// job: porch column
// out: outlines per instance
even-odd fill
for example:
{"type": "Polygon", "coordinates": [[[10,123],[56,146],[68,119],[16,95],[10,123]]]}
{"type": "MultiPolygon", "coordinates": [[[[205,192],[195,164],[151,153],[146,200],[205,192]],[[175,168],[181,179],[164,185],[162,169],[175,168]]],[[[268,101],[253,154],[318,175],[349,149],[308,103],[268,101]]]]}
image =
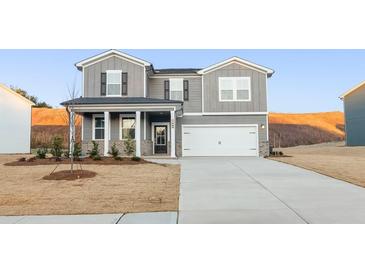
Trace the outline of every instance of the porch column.
{"type": "Polygon", "coordinates": [[[170,140],[171,147],[170,149],[171,153],[171,157],[175,158],[176,157],[175,148],[175,127],[176,127],[175,111],[171,111],[170,114],[170,123],[171,127],[170,140]]]}
{"type": "Polygon", "coordinates": [[[135,153],[137,157],[141,157],[141,123],[140,121],[141,117],[141,113],[140,111],[136,111],[136,117],[135,132],[135,136],[136,148],[135,153]]]}
{"type": "Polygon", "coordinates": [[[110,117],[110,113],[108,112],[104,112],[104,156],[108,156],[109,146],[109,138],[110,140],[109,131],[110,117]]]}

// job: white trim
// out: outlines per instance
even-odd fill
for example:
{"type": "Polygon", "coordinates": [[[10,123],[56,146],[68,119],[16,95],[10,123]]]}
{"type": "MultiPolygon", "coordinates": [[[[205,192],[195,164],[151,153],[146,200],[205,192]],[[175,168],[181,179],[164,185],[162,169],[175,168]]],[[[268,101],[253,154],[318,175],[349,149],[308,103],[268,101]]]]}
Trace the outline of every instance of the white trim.
{"type": "Polygon", "coordinates": [[[108,156],[109,148],[109,142],[111,133],[110,128],[110,112],[106,112],[108,111],[104,112],[104,156],[108,156]]]}
{"type": "Polygon", "coordinates": [[[104,140],[104,138],[102,139],[95,139],[95,118],[104,118],[104,130],[105,128],[105,120],[104,113],[102,114],[93,114],[92,117],[92,140],[95,141],[99,141],[104,140]]]}
{"type": "Polygon", "coordinates": [[[144,134],[143,139],[146,140],[146,134],[147,124],[146,117],[147,119],[147,114],[145,111],[143,116],[144,118],[144,134]]]}
{"type": "Polygon", "coordinates": [[[148,62],[138,58],[132,56],[117,50],[112,49],[92,57],[88,58],[77,63],[74,65],[78,68],[87,67],[96,63],[104,60],[110,57],[114,56],[124,60],[129,61],[138,65],[145,66],[149,66],[152,64],[148,62]],[[98,60],[95,62],[91,61],[98,60]],[[92,63],[88,63],[91,62],[92,62],[92,63]]]}
{"type": "Polygon", "coordinates": [[[204,112],[204,75],[202,78],[202,101],[201,99],[202,103],[202,112],[204,112]]]}
{"type": "Polygon", "coordinates": [[[85,140],[84,139],[84,116],[81,116],[81,141],[85,140]]]}
{"type": "Polygon", "coordinates": [[[259,156],[259,125],[257,124],[183,124],[181,125],[182,143],[182,155],[184,158],[184,149],[183,151],[184,145],[184,128],[187,127],[255,127],[256,129],[257,138],[256,147],[256,156],[259,156]]]}
{"type": "Polygon", "coordinates": [[[176,106],[156,105],[152,106],[148,105],[136,105],[132,106],[128,105],[111,105],[107,107],[108,106],[102,105],[76,105],[72,107],[75,112],[87,111],[100,112],[104,112],[104,110],[111,110],[111,112],[116,112],[120,111],[131,110],[135,111],[137,109],[142,110],[147,112],[150,111],[152,112],[158,110],[165,111],[175,110],[176,112],[176,106]]]}
{"type": "Polygon", "coordinates": [[[170,154],[172,158],[175,158],[176,156],[176,151],[175,153],[176,145],[176,118],[175,111],[170,111],[170,136],[171,134],[170,141],[170,154]]]}
{"type": "Polygon", "coordinates": [[[26,98],[22,96],[8,87],[4,84],[1,84],[0,82],[0,90],[1,88],[7,92],[9,92],[9,93],[14,95],[20,99],[24,101],[30,105],[32,106],[36,105],[33,102],[26,98]]]}
{"type": "Polygon", "coordinates": [[[141,126],[140,121],[141,117],[141,113],[140,111],[136,111],[135,114],[136,115],[135,120],[135,144],[136,148],[135,150],[135,154],[137,157],[141,157],[141,126]]]}
{"type": "MultiPolygon", "coordinates": [[[[122,139],[122,118],[134,118],[135,120],[135,124],[136,122],[136,115],[134,114],[126,114],[122,113],[120,114],[119,115],[119,121],[118,125],[119,123],[118,134],[118,139],[121,140],[125,140],[127,139],[122,139]]],[[[135,132],[135,136],[134,141],[136,138],[136,130],[135,132]]]]}
{"type": "Polygon", "coordinates": [[[82,70],[82,97],[84,97],[85,91],[84,92],[85,86],[85,81],[84,83],[85,79],[85,75],[84,77],[85,72],[86,71],[82,70]]]}
{"type": "Polygon", "coordinates": [[[249,77],[218,77],[218,86],[219,102],[250,102],[251,100],[251,78],[249,77]],[[224,101],[221,97],[221,82],[222,80],[226,80],[228,79],[233,81],[233,90],[232,88],[233,95],[233,99],[231,100],[225,99],[224,101]],[[244,79],[249,81],[248,98],[249,99],[237,99],[237,80],[240,79],[244,79]]]}
{"type": "MultiPolygon", "coordinates": [[[[174,99],[176,98],[172,99],[171,96],[171,80],[178,81],[180,82],[181,80],[181,101],[184,101],[184,79],[182,78],[169,78],[169,99],[172,100],[180,100],[178,99],[174,99]]],[[[178,92],[180,90],[174,90],[174,92],[178,92]]]]}
{"type": "Polygon", "coordinates": [[[342,100],[348,95],[354,92],[360,88],[363,88],[361,87],[365,86],[365,81],[364,81],[360,83],[349,90],[341,95],[339,98],[342,100]]]}
{"type": "Polygon", "coordinates": [[[147,95],[147,85],[146,76],[147,70],[146,72],[146,68],[144,65],[144,97],[148,96],[147,95]]]}
{"type": "Polygon", "coordinates": [[[223,66],[233,63],[236,63],[240,65],[248,67],[251,69],[253,69],[266,74],[273,74],[274,72],[273,70],[268,68],[248,61],[238,57],[232,57],[223,61],[212,65],[197,72],[200,74],[203,74],[214,71],[214,70],[218,69],[223,66]]]}
{"type": "Polygon", "coordinates": [[[247,116],[254,115],[268,115],[268,112],[204,112],[200,113],[184,113],[183,116],[224,116],[239,115],[243,115],[247,116]]]}
{"type": "MultiPolygon", "coordinates": [[[[122,70],[106,70],[106,97],[121,97],[122,95],[122,70]],[[108,74],[110,73],[119,74],[120,80],[120,87],[119,94],[109,95],[108,92],[108,85],[109,85],[108,81],[109,77],[108,74]]],[[[116,83],[109,83],[112,84],[118,84],[116,83]]]]}
{"type": "MultiPolygon", "coordinates": [[[[267,112],[266,117],[266,130],[267,140],[269,143],[269,115],[267,112]]],[[[266,76],[265,81],[266,97],[266,109],[268,112],[268,81],[266,76]]]]}
{"type": "MultiPolygon", "coordinates": [[[[151,136],[153,152],[153,156],[155,153],[155,148],[154,131],[154,126],[157,125],[157,126],[162,125],[167,126],[167,138],[168,138],[167,140],[169,143],[170,139],[170,122],[152,122],[151,125],[151,136]]],[[[167,145],[168,147],[168,144],[167,145]]]]}

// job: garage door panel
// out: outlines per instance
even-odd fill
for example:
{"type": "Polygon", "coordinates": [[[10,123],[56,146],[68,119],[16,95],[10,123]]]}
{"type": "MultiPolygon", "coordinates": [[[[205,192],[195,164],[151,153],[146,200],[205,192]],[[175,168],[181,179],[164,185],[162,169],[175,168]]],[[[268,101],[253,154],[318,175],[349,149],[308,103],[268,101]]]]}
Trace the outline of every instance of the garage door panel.
{"type": "Polygon", "coordinates": [[[257,151],[257,126],[184,126],[182,131],[183,135],[183,156],[257,156],[258,152],[257,151]]]}

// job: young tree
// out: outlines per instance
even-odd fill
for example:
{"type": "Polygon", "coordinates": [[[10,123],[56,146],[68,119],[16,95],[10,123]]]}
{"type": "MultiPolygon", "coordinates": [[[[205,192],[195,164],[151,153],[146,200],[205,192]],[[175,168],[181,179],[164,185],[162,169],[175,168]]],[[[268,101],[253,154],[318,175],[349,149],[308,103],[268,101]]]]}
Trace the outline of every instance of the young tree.
{"type": "MultiPolygon", "coordinates": [[[[71,173],[73,173],[74,167],[74,161],[75,137],[75,125],[76,121],[75,118],[76,116],[74,110],[74,104],[72,103],[65,107],[69,117],[69,151],[71,166],[71,173]]],[[[78,92],[76,88],[76,82],[75,80],[71,89],[68,85],[68,91],[69,99],[72,100],[76,99],[78,95],[78,92]]]]}

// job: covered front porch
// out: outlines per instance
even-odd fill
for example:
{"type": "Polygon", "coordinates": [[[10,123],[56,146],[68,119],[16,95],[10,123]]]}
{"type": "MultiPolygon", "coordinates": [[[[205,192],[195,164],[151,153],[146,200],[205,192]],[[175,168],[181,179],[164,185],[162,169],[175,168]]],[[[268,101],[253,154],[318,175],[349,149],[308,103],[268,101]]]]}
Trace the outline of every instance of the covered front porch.
{"type": "MultiPolygon", "coordinates": [[[[135,149],[133,154],[138,157],[149,156],[153,156],[176,157],[176,116],[182,113],[182,103],[178,101],[164,100],[151,99],[155,102],[152,102],[147,98],[139,98],[138,103],[126,98],[117,98],[124,99],[124,104],[79,104],[67,105],[70,115],[77,114],[82,116],[82,132],[81,136],[82,144],[82,151],[85,156],[92,147],[95,140],[99,145],[100,155],[108,156],[112,146],[115,145],[122,156],[127,156],[125,149],[126,141],[133,140],[135,149]],[[146,103],[141,104],[141,99],[146,103]]],[[[114,98],[102,98],[108,99],[112,102],[114,98]]]]}

